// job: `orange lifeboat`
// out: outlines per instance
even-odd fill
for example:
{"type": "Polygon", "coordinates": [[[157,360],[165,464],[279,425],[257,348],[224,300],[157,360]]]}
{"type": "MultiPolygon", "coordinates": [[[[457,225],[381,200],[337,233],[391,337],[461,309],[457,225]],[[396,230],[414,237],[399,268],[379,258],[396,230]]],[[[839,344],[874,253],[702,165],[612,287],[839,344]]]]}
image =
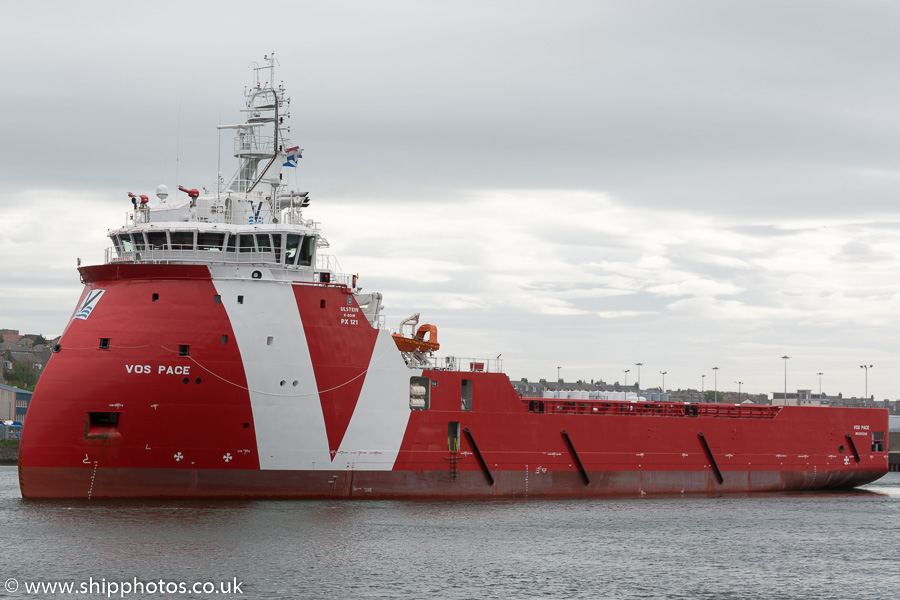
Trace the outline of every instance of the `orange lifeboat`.
{"type": "Polygon", "coordinates": [[[414,337],[410,338],[404,336],[400,333],[394,334],[392,336],[399,350],[403,352],[433,352],[439,349],[439,344],[437,340],[437,327],[430,324],[422,324],[417,330],[414,337]],[[427,333],[428,339],[425,339],[427,333]]]}

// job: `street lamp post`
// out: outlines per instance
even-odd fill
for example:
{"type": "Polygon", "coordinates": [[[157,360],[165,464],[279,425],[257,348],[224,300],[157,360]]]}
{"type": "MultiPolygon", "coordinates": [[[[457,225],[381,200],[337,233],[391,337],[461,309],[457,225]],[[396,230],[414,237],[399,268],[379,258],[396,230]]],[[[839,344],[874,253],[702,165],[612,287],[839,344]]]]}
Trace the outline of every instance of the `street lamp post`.
{"type": "Polygon", "coordinates": [[[624,369],[623,371],[625,374],[625,382],[624,387],[628,388],[627,387],[627,375],[630,371],[630,369],[624,369]]]}
{"type": "Polygon", "coordinates": [[[701,374],[701,403],[703,400],[705,382],[705,374],[701,374]]]}
{"type": "Polygon", "coordinates": [[[660,371],[660,373],[662,376],[662,393],[665,393],[665,375],[668,373],[665,371],[660,371]]]}
{"type": "Polygon", "coordinates": [[[715,366],[717,367],[712,367],[712,370],[714,370],[714,400],[717,404],[718,401],[717,390],[717,372],[719,368],[719,367],[715,366]]]}
{"type": "Polygon", "coordinates": [[[737,383],[739,387],[739,395],[738,400],[740,404],[741,401],[741,387],[744,382],[742,381],[738,381],[734,382],[737,383]]]}
{"type": "Polygon", "coordinates": [[[644,365],[642,364],[644,363],[638,362],[633,364],[638,367],[637,372],[637,389],[640,390],[640,367],[644,365]]]}
{"type": "Polygon", "coordinates": [[[860,369],[865,369],[865,398],[868,399],[867,376],[869,368],[873,368],[873,365],[860,365],[860,369]]]}
{"type": "Polygon", "coordinates": [[[561,370],[561,365],[556,368],[558,369],[557,386],[557,398],[560,398],[561,386],[561,376],[560,374],[561,370]]]}
{"type": "Polygon", "coordinates": [[[791,357],[785,355],[781,357],[784,361],[784,393],[783,400],[786,405],[787,401],[787,362],[791,357]]]}
{"type": "Polygon", "coordinates": [[[819,400],[823,399],[822,398],[822,378],[823,372],[817,372],[817,373],[819,380],[819,400]]]}

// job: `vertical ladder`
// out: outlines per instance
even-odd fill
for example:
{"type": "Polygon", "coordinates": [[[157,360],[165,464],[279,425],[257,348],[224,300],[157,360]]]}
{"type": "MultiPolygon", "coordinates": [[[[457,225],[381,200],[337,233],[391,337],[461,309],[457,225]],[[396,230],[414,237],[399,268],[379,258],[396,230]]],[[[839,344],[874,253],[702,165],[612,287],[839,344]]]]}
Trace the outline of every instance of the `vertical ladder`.
{"type": "Polygon", "coordinates": [[[459,457],[458,456],[458,451],[451,451],[449,459],[450,471],[450,481],[457,481],[457,475],[458,471],[457,466],[459,457]]]}

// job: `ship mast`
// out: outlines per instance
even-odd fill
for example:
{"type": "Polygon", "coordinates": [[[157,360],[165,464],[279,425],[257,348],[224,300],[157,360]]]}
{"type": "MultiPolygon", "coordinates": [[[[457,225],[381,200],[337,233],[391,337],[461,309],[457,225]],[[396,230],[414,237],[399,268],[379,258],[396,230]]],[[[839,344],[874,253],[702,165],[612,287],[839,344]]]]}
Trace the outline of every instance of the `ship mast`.
{"type": "Polygon", "coordinates": [[[272,197],[277,196],[277,188],[281,187],[281,169],[287,158],[283,142],[289,129],[283,122],[291,99],[285,97],[284,85],[274,86],[274,77],[275,58],[274,53],[264,56],[266,64],[253,66],[256,83],[245,91],[246,102],[243,111],[248,114],[245,124],[219,125],[218,129],[236,129],[234,155],[240,162],[240,166],[224,190],[245,195],[255,190],[260,183],[270,183],[273,187],[272,197]],[[269,72],[267,82],[262,76],[267,68],[269,72]],[[261,163],[266,165],[260,170],[261,163]]]}

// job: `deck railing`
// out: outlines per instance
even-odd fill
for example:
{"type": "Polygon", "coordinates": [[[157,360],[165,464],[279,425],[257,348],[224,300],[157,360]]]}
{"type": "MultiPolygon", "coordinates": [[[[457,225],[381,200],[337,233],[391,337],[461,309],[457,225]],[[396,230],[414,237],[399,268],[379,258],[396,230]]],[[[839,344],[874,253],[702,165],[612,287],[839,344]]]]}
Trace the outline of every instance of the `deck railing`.
{"type": "Polygon", "coordinates": [[[234,152],[236,156],[244,155],[249,153],[254,154],[263,154],[267,155],[274,154],[275,148],[275,139],[271,136],[248,135],[236,136],[234,143],[234,152]]]}
{"type": "MultiPolygon", "coordinates": [[[[310,269],[307,265],[286,265],[276,260],[276,252],[224,252],[218,249],[209,250],[187,249],[147,249],[119,252],[116,247],[108,247],[105,251],[105,264],[132,263],[175,264],[198,264],[248,266],[256,265],[279,270],[295,272],[310,269]]],[[[333,271],[340,266],[332,255],[316,254],[316,272],[329,272],[329,283],[352,286],[353,275],[333,271]]]]}
{"type": "Polygon", "coordinates": [[[498,358],[491,359],[483,358],[475,358],[451,356],[446,356],[442,357],[433,357],[434,368],[440,370],[455,371],[476,372],[503,373],[502,360],[498,358]]]}
{"type": "Polygon", "coordinates": [[[689,404],[674,402],[638,402],[579,400],[565,400],[549,398],[531,398],[523,397],[522,401],[530,412],[554,414],[613,415],[623,416],[694,417],[774,419],[781,410],[782,406],[715,404],[689,404]]]}

